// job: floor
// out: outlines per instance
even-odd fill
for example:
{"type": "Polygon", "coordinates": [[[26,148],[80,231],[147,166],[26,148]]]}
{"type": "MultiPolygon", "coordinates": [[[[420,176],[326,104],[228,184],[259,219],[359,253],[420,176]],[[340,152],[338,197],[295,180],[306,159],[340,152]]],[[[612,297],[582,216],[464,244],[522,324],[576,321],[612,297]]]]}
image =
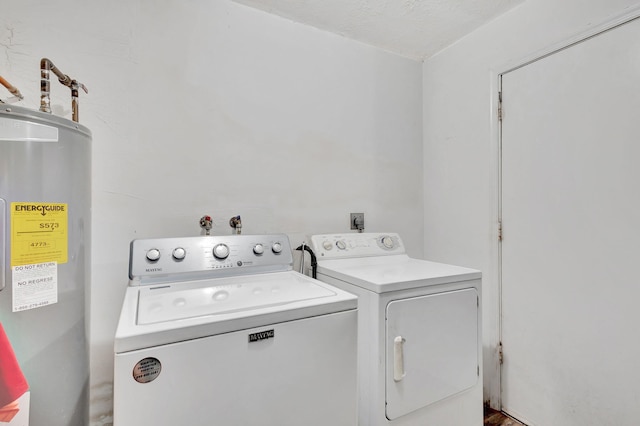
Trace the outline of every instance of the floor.
{"type": "Polygon", "coordinates": [[[527,426],[514,419],[498,411],[485,407],[484,426],[527,426]]]}

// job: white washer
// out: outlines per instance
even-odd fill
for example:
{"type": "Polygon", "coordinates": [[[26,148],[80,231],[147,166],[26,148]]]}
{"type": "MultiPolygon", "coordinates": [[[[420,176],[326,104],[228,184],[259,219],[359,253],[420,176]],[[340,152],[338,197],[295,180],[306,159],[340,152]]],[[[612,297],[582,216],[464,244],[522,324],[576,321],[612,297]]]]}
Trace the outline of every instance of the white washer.
{"type": "Polygon", "coordinates": [[[236,235],[225,237],[214,236],[135,240],[131,244],[129,282],[115,338],[114,395],[114,426],[211,425],[318,425],[355,425],[357,416],[356,397],[356,345],[357,299],[354,295],[293,271],[291,247],[285,235],[236,235]]]}
{"type": "Polygon", "coordinates": [[[311,245],[318,259],[317,274],[318,279],[358,295],[358,358],[359,426],[421,426],[425,425],[478,426],[483,425],[483,406],[481,360],[481,273],[476,270],[411,258],[406,253],[400,237],[396,234],[359,233],[311,236],[311,245]]]}

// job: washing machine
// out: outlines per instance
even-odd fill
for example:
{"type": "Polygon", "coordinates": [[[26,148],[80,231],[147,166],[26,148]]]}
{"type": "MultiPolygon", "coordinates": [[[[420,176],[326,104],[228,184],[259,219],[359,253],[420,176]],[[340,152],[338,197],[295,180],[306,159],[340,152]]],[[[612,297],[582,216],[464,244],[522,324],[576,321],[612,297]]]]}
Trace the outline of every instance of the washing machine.
{"type": "Polygon", "coordinates": [[[395,233],[351,233],[310,236],[311,246],[317,258],[317,279],[358,295],[358,358],[359,426],[421,426],[436,425],[459,426],[481,426],[483,422],[483,407],[481,357],[481,273],[477,270],[412,258],[407,255],[401,238],[395,233]]]}
{"type": "Polygon", "coordinates": [[[246,426],[355,425],[357,420],[356,378],[357,297],[352,294],[294,271],[291,247],[286,235],[257,235],[208,236],[133,240],[130,247],[129,281],[115,337],[114,382],[114,426],[211,425],[246,426]]]}

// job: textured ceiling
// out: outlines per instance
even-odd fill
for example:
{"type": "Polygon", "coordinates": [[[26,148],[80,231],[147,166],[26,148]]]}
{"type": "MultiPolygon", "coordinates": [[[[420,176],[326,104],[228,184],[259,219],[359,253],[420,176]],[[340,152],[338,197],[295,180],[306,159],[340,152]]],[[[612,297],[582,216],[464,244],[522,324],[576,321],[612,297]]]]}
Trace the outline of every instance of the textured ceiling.
{"type": "Polygon", "coordinates": [[[233,0],[239,3],[324,30],[328,31],[414,59],[422,60],[429,57],[463,37],[482,25],[526,0],[233,0]]]}

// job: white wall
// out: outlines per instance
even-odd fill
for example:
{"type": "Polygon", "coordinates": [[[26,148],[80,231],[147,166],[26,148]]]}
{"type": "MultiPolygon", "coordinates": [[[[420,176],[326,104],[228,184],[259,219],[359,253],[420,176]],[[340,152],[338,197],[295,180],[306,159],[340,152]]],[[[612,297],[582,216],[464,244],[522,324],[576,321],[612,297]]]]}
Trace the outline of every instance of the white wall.
{"type": "Polygon", "coordinates": [[[560,46],[606,22],[628,13],[638,5],[637,0],[599,0],[589,1],[571,0],[560,2],[553,0],[538,0],[527,2],[478,30],[425,62],[423,68],[424,101],[423,105],[424,169],[425,258],[480,268],[483,272],[483,317],[485,398],[490,399],[493,406],[499,406],[499,380],[496,348],[499,338],[498,242],[497,237],[498,197],[497,193],[498,173],[497,126],[496,111],[498,74],[537,56],[555,46],[560,46]]]}
{"type": "MultiPolygon", "coordinates": [[[[93,220],[91,304],[91,410],[92,425],[110,424],[113,337],[127,280],[128,244],[133,238],[200,235],[199,218],[208,213],[215,219],[214,234],[229,234],[228,218],[241,214],[244,233],[286,232],[297,246],[307,233],[347,232],[349,212],[364,212],[368,231],[396,230],[403,236],[411,256],[423,255],[422,152],[422,87],[421,64],[352,41],[223,0],[162,1],[120,0],[105,2],[28,0],[11,3],[0,15],[0,73],[27,96],[22,106],[39,107],[39,59],[48,56],[61,70],[84,83],[91,91],[80,99],[80,121],[93,131],[93,220]]],[[[52,81],[53,112],[70,117],[69,90],[52,81]]]]}

